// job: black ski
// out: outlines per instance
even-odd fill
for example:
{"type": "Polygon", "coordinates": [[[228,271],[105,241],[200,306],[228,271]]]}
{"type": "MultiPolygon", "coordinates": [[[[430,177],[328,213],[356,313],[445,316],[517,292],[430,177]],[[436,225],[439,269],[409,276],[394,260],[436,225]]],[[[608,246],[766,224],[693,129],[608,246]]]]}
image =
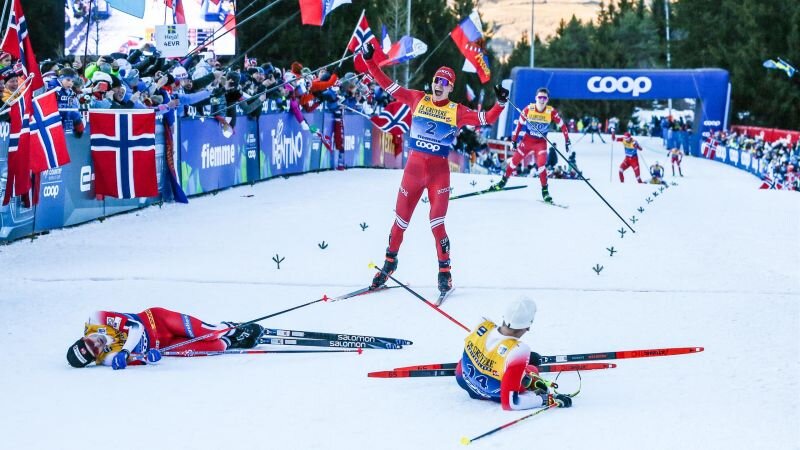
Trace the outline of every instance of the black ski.
{"type": "Polygon", "coordinates": [[[287,330],[281,329],[265,328],[263,333],[267,336],[275,336],[289,338],[297,338],[318,339],[345,342],[364,342],[371,343],[378,342],[389,343],[399,345],[410,345],[414,343],[409,340],[398,338],[383,337],[342,333],[317,332],[313,331],[287,330]]]}
{"type": "Polygon", "coordinates": [[[486,194],[488,193],[505,191],[525,188],[528,186],[526,185],[522,186],[517,186],[505,187],[500,189],[496,189],[492,187],[483,190],[455,196],[451,196],[448,200],[452,200],[469,197],[486,194]]]}
{"type": "Polygon", "coordinates": [[[296,338],[286,339],[288,338],[275,338],[263,337],[259,339],[259,344],[272,345],[307,346],[317,347],[338,348],[354,348],[377,349],[403,349],[402,345],[386,342],[374,341],[376,342],[352,341],[324,340],[296,338]]]}

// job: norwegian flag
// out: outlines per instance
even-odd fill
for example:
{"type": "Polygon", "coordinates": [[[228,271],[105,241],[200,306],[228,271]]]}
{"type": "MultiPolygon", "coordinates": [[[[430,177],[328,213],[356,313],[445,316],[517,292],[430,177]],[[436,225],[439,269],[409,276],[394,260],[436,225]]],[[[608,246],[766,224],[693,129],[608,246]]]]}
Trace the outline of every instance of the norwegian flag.
{"type": "Polygon", "coordinates": [[[12,4],[7,26],[7,31],[0,46],[0,48],[22,62],[23,75],[33,74],[30,87],[31,93],[45,86],[33,51],[28,32],[26,20],[21,7],[20,0],[12,0],[12,4]]]}
{"type": "Polygon", "coordinates": [[[701,145],[701,149],[704,157],[708,159],[716,159],[716,153],[718,142],[710,137],[701,145]]]}
{"type": "Polygon", "coordinates": [[[782,190],[784,189],[782,183],[775,181],[770,177],[768,175],[764,175],[762,179],[762,183],[759,189],[782,190]]]}
{"type": "Polygon", "coordinates": [[[348,44],[347,49],[352,52],[354,52],[361,50],[365,44],[370,43],[375,47],[376,53],[380,53],[381,44],[373,33],[370,28],[364,13],[364,11],[362,11],[361,15],[348,44]]]}
{"type": "Polygon", "coordinates": [[[61,166],[70,162],[64,131],[58,109],[55,89],[44,94],[33,98],[33,113],[30,125],[31,131],[31,169],[35,172],[40,172],[61,166]]]}
{"type": "Polygon", "coordinates": [[[373,116],[370,120],[383,131],[396,135],[401,135],[409,131],[411,123],[411,108],[407,105],[399,101],[395,101],[387,105],[379,115],[373,116]]]}
{"type": "Polygon", "coordinates": [[[8,204],[12,196],[23,196],[23,201],[27,207],[31,205],[27,194],[32,186],[31,179],[29,133],[29,121],[24,99],[19,99],[10,109],[10,129],[8,155],[8,172],[3,202],[3,206],[8,204]]]}
{"type": "Polygon", "coordinates": [[[153,197],[159,195],[157,182],[155,156],[155,114],[153,110],[120,110],[106,112],[90,111],[89,120],[91,135],[91,150],[95,174],[95,195],[105,195],[118,198],[153,197]]]}

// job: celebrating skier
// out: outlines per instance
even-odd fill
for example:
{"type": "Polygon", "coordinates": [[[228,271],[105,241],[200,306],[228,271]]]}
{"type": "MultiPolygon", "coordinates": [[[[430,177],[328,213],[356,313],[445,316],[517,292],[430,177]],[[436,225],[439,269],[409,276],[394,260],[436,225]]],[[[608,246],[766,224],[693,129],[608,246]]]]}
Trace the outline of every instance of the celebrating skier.
{"type": "Polygon", "coordinates": [[[516,150],[506,168],[505,174],[499,183],[493,186],[494,189],[502,189],[506,184],[508,179],[528,154],[535,152],[537,169],[542,189],[542,196],[544,201],[549,203],[553,201],[548,189],[548,180],[546,167],[548,159],[548,144],[545,138],[549,129],[551,122],[555,122],[556,126],[560,128],[564,136],[566,149],[569,154],[572,147],[567,128],[556,109],[547,105],[549,98],[548,88],[542,87],[536,91],[536,102],[525,107],[517,121],[515,130],[512,139],[513,144],[516,150]],[[522,135],[522,142],[517,148],[517,142],[522,135]]]}
{"type": "Polygon", "coordinates": [[[240,326],[226,321],[219,325],[211,325],[191,316],[156,307],[137,314],[106,311],[96,311],[85,325],[84,335],[68,348],[67,361],[72,367],[81,368],[94,362],[98,365],[112,366],[114,370],[125,369],[130,361],[142,365],[144,358],[148,363],[158,362],[162,358],[159,349],[189,340],[195,337],[211,334],[208,338],[182,346],[180,350],[195,351],[222,351],[229,349],[255,347],[264,331],[262,326],[252,323],[240,326]],[[134,352],[145,357],[140,359],[130,357],[134,352]]]}
{"type": "Polygon", "coordinates": [[[409,140],[410,153],[403,175],[396,202],[396,218],[391,230],[383,270],[374,276],[371,288],[376,289],[384,285],[387,279],[386,273],[391,274],[397,269],[398,262],[397,255],[406,229],[423,191],[427,189],[430,202],[430,225],[436,241],[436,248],[439,265],[438,282],[440,304],[453,289],[452,284],[450,253],[450,243],[444,224],[450,193],[450,173],[448,155],[455,143],[459,129],[464,125],[481,126],[494,123],[504,107],[508,97],[508,91],[500,86],[494,87],[498,103],[487,112],[476,112],[463,105],[450,101],[448,97],[453,90],[456,77],[452,68],[442,66],[436,72],[432,81],[432,94],[401,87],[384,74],[373,59],[375,48],[368,43],[365,52],[356,57],[356,67],[365,65],[370,74],[387,93],[410,107],[413,112],[409,140]]]}
{"type": "Polygon", "coordinates": [[[641,151],[642,149],[638,142],[632,138],[630,132],[625,132],[622,137],[616,137],[612,135],[612,140],[614,140],[622,143],[625,153],[625,157],[619,168],[619,174],[620,182],[624,182],[624,171],[630,167],[632,168],[636,177],[638,183],[643,183],[640,176],[640,169],[638,155],[638,151],[641,151]]]}
{"type": "Polygon", "coordinates": [[[572,398],[564,394],[550,393],[548,384],[539,376],[537,366],[529,364],[531,352],[527,344],[519,340],[531,327],[537,310],[536,305],[532,300],[523,297],[508,306],[500,326],[490,320],[484,320],[465,340],[464,351],[455,371],[457,383],[469,394],[471,398],[495,401],[501,404],[504,410],[521,410],[555,405],[559,407],[571,407],[572,398]]]}

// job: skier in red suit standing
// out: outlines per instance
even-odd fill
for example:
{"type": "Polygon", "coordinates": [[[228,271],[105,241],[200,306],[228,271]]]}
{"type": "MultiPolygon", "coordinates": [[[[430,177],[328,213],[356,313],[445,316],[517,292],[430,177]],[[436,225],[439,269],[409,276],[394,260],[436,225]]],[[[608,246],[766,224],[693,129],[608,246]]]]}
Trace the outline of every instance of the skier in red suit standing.
{"type": "Polygon", "coordinates": [[[387,279],[386,273],[391,274],[397,269],[398,262],[397,255],[406,229],[416,206],[424,190],[427,189],[430,202],[430,224],[435,240],[439,266],[438,287],[441,294],[439,304],[452,290],[450,243],[444,224],[450,193],[450,173],[448,155],[454,146],[459,129],[464,125],[483,126],[496,122],[508,98],[508,90],[498,86],[494,87],[498,103],[488,111],[478,112],[449,100],[456,79],[454,71],[448,67],[440,67],[433,76],[431,94],[402,87],[385,75],[373,59],[375,48],[367,44],[365,53],[356,56],[356,65],[367,68],[370,74],[387,93],[410,107],[413,112],[409,140],[410,152],[397,197],[396,206],[396,218],[391,230],[383,270],[374,276],[371,288],[376,289],[384,285],[387,279]]]}

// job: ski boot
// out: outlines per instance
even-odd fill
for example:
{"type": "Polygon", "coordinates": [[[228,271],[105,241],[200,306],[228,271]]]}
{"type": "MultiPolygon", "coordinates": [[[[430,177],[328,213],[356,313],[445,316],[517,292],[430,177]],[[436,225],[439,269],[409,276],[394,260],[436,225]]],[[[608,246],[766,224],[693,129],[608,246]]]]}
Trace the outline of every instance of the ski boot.
{"type": "Polygon", "coordinates": [[[496,190],[502,190],[505,186],[508,180],[508,177],[504,175],[498,183],[491,186],[490,190],[498,191],[496,190]]]}
{"type": "Polygon", "coordinates": [[[546,186],[542,186],[542,197],[544,202],[553,204],[553,200],[549,193],[547,184],[546,186]]]}
{"type": "Polygon", "coordinates": [[[437,284],[440,292],[436,305],[440,306],[451,293],[454,290],[452,282],[452,278],[450,270],[449,261],[445,263],[440,262],[437,284]]]}
{"type": "Polygon", "coordinates": [[[243,325],[239,325],[231,322],[223,322],[225,325],[237,327],[221,338],[221,339],[226,342],[228,349],[247,349],[255,347],[258,343],[264,332],[264,328],[260,325],[255,323],[251,323],[243,325]]]}
{"type": "Polygon", "coordinates": [[[387,250],[384,263],[382,270],[376,273],[370,286],[370,290],[378,289],[384,286],[388,278],[397,268],[398,263],[397,252],[391,252],[387,250]]]}

